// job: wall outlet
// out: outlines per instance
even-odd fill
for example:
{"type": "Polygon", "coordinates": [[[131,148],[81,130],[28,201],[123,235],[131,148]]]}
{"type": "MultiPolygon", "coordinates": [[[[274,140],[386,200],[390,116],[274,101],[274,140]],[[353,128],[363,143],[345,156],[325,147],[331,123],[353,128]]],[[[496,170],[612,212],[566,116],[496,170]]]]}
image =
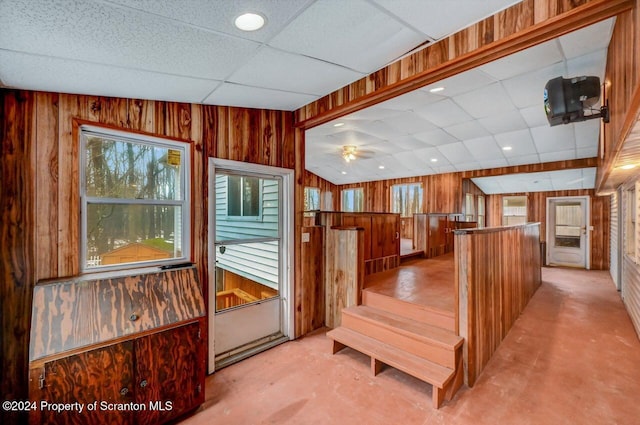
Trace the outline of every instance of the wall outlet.
{"type": "Polygon", "coordinates": [[[302,242],[304,243],[308,243],[310,240],[310,233],[302,233],[302,242]]]}

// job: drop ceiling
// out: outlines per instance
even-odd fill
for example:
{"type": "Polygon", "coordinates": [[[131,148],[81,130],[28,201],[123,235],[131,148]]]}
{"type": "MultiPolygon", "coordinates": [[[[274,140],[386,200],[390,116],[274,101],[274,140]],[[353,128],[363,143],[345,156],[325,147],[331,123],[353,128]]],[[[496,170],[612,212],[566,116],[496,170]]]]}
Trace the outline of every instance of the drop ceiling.
{"type": "MultiPolygon", "coordinates": [[[[296,109],[373,72],[418,47],[434,42],[518,2],[513,0],[452,0],[139,0],[0,0],[0,87],[59,92],[285,110],[296,109]],[[234,18],[247,10],[264,14],[268,25],[256,32],[244,32],[232,26],[234,18]]],[[[345,117],[341,129],[328,123],[307,132],[307,169],[337,184],[597,156],[597,121],[549,128],[541,108],[541,88],[548,79],[560,75],[602,75],[613,22],[609,20],[440,82],[446,89],[438,94],[429,93],[430,86],[345,117]],[[354,144],[370,159],[358,159],[345,166],[339,152],[345,144],[354,144]]]]}
{"type": "MultiPolygon", "coordinates": [[[[523,51],[316,127],[306,132],[306,166],[308,170],[336,184],[341,184],[453,172],[493,168],[594,157],[598,154],[600,119],[550,127],[543,109],[543,90],[547,80],[559,76],[570,77],[595,74],[603,81],[608,47],[615,19],[609,19],[523,51]],[[355,145],[363,157],[347,163],[340,154],[343,145],[355,145]],[[435,88],[445,88],[435,94],[429,91],[435,88]]],[[[511,176],[495,177],[485,180],[488,194],[500,186],[509,194],[519,185],[521,192],[546,187],[550,190],[593,188],[596,183],[589,173],[579,186],[574,183],[577,178],[548,172],[546,176],[530,175],[525,185],[526,175],[512,178],[518,185],[510,183],[511,176]]]]}

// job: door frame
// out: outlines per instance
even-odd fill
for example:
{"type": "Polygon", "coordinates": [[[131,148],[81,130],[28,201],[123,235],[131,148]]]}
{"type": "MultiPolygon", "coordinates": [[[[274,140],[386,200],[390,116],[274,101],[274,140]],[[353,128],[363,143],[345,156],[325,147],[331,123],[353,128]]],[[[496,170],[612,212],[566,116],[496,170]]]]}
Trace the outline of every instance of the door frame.
{"type": "Polygon", "coordinates": [[[575,196],[553,197],[547,197],[546,202],[546,241],[547,245],[546,252],[546,264],[550,264],[550,248],[549,243],[551,239],[551,234],[552,230],[550,224],[550,210],[551,202],[560,200],[565,201],[574,200],[585,201],[585,269],[590,270],[590,250],[592,228],[591,223],[590,200],[590,196],[586,195],[584,196],[575,196]]]}
{"type": "Polygon", "coordinates": [[[215,199],[215,176],[216,168],[240,172],[267,174],[281,177],[282,191],[282,224],[280,277],[281,275],[280,297],[282,317],[282,334],[289,339],[295,339],[294,312],[294,234],[294,170],[277,167],[209,157],[208,162],[208,198],[206,207],[208,211],[208,283],[208,298],[207,302],[208,314],[208,373],[213,373],[215,369],[215,304],[216,300],[215,287],[215,210],[211,207],[211,200],[215,199]]]}

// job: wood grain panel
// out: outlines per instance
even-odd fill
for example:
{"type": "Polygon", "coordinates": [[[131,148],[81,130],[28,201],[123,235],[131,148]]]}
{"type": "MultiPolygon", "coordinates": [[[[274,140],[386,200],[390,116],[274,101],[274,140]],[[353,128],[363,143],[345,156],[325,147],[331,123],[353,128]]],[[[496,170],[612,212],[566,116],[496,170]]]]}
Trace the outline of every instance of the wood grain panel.
{"type": "Polygon", "coordinates": [[[326,258],[325,264],[326,298],[325,304],[326,308],[325,325],[332,328],[341,326],[342,309],[349,306],[361,304],[361,299],[364,280],[364,260],[363,255],[364,237],[362,229],[342,227],[344,228],[332,228],[327,231],[326,244],[327,252],[334,253],[326,258]]]}
{"type": "MultiPolygon", "coordinates": [[[[61,359],[45,363],[43,367],[31,369],[31,380],[39,383],[40,377],[44,378],[44,388],[40,391],[37,386],[32,384],[30,398],[35,401],[43,400],[52,403],[81,403],[85,406],[95,401],[109,403],[125,404],[134,402],[134,372],[133,341],[124,342],[61,359]]],[[[97,409],[92,412],[87,412],[86,407],[84,412],[70,411],[56,412],[52,410],[39,410],[29,418],[31,424],[53,424],[57,423],[72,424],[122,424],[133,423],[132,412],[115,409],[97,409]]]]}
{"type": "MultiPolygon", "coordinates": [[[[0,304],[2,328],[0,335],[0,364],[3,400],[25,400],[28,395],[27,383],[28,379],[28,335],[31,317],[30,306],[36,268],[36,218],[34,209],[36,205],[36,172],[34,168],[36,154],[35,135],[32,127],[35,110],[34,95],[30,93],[3,90],[0,94],[0,182],[0,238],[2,245],[0,252],[0,304]]],[[[24,423],[27,415],[17,412],[8,412],[0,411],[4,423],[24,423]]]]}
{"type": "Polygon", "coordinates": [[[455,282],[458,316],[458,327],[459,335],[465,338],[463,353],[465,365],[465,384],[472,386],[541,283],[541,262],[539,244],[540,225],[536,223],[527,225],[502,228],[463,230],[455,230],[455,263],[456,271],[455,282]]]}
{"type": "MultiPolygon", "coordinates": [[[[326,193],[330,193],[332,198],[332,207],[330,211],[340,211],[340,193],[338,186],[304,169],[304,187],[310,187],[319,188],[321,192],[321,200],[326,196],[326,193]]],[[[325,209],[323,204],[321,201],[321,209],[325,209]]]]}
{"type": "Polygon", "coordinates": [[[179,327],[169,332],[162,332],[136,339],[134,343],[135,361],[135,402],[149,406],[147,410],[137,412],[134,423],[147,424],[164,423],[195,408],[204,402],[205,360],[206,347],[201,336],[203,332],[201,323],[198,322],[179,327]],[[159,402],[164,410],[158,408],[152,409],[149,402],[159,402]],[[166,405],[166,401],[171,403],[170,407],[166,405]]]}
{"type": "Polygon", "coordinates": [[[31,330],[30,359],[34,360],[87,346],[104,342],[177,323],[182,321],[205,316],[206,310],[194,267],[169,271],[116,278],[91,280],[73,279],[37,285],[34,290],[33,309],[33,323],[31,330]]]}
{"type": "Polygon", "coordinates": [[[540,241],[546,241],[546,223],[547,219],[546,206],[548,197],[590,196],[590,209],[591,221],[588,225],[593,226],[595,230],[591,231],[590,246],[591,253],[590,260],[592,270],[609,270],[610,246],[609,242],[610,212],[610,196],[597,197],[594,190],[573,190],[569,191],[534,192],[514,194],[492,195],[487,195],[487,214],[489,226],[502,226],[502,198],[506,196],[523,195],[527,196],[527,220],[531,222],[539,222],[541,226],[540,241]]]}
{"type": "Polygon", "coordinates": [[[300,334],[303,335],[311,331],[324,326],[325,316],[325,306],[324,259],[324,228],[320,226],[302,227],[302,233],[309,233],[309,242],[301,242],[300,254],[302,265],[301,275],[300,276],[302,293],[299,302],[296,306],[296,310],[301,314],[301,323],[300,334]]]}

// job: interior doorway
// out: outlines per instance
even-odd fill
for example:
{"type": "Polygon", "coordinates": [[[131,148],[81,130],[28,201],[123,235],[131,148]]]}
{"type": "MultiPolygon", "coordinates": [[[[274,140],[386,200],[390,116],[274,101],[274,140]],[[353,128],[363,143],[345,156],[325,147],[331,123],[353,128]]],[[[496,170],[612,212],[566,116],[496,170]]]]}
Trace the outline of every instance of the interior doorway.
{"type": "Polygon", "coordinates": [[[564,266],[589,269],[590,265],[589,260],[589,196],[582,197],[557,197],[547,198],[547,264],[551,266],[564,266]]]}
{"type": "Polygon", "coordinates": [[[209,208],[210,213],[209,252],[209,373],[290,339],[292,327],[291,322],[293,316],[290,305],[292,286],[291,272],[293,259],[292,252],[293,219],[292,170],[224,160],[210,159],[209,208]]]}

